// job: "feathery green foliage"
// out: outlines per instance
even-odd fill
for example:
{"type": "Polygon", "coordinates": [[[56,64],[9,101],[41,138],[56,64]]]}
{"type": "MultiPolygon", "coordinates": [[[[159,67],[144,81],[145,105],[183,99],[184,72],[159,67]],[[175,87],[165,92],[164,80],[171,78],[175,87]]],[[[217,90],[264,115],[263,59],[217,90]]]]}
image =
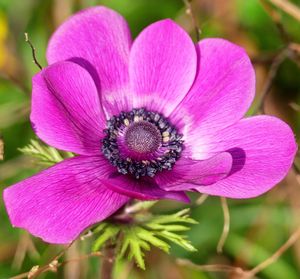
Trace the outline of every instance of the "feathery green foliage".
{"type": "Polygon", "coordinates": [[[30,144],[29,144],[24,147],[18,149],[24,154],[30,156],[36,159],[39,164],[46,166],[50,166],[57,163],[61,161],[66,157],[72,157],[73,155],[72,153],[68,152],[64,152],[64,156],[56,149],[50,146],[43,144],[40,142],[36,140],[30,140],[30,144]]]}
{"type": "Polygon", "coordinates": [[[94,243],[93,250],[96,251],[100,249],[108,239],[114,240],[119,239],[116,243],[118,257],[121,258],[126,256],[130,260],[134,259],[136,263],[141,269],[145,269],[145,264],[144,260],[145,252],[150,250],[151,246],[157,247],[167,253],[169,253],[170,247],[170,243],[174,243],[189,251],[194,252],[196,250],[184,234],[178,234],[190,229],[188,225],[197,223],[196,221],[189,217],[189,209],[184,209],[174,214],[168,215],[152,215],[147,212],[137,214],[133,217],[132,221],[127,224],[119,224],[106,222],[99,225],[94,231],[95,234],[99,233],[100,234],[94,243]]]}

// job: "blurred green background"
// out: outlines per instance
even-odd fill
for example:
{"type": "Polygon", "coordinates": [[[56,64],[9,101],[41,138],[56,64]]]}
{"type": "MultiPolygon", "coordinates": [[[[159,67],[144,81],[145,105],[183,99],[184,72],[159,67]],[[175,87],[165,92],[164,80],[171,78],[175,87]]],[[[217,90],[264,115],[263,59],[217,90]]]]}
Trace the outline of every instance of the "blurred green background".
{"type": "MultiPolygon", "coordinates": [[[[46,66],[45,53],[48,39],[55,29],[70,15],[80,9],[96,5],[105,5],[119,11],[128,21],[134,37],[150,23],[163,18],[172,18],[187,30],[195,39],[194,28],[191,18],[186,12],[186,7],[182,0],[105,0],[101,1],[91,0],[0,0],[0,130],[5,143],[5,159],[0,162],[0,190],[38,171],[32,159],[21,154],[17,149],[29,143],[34,136],[29,122],[31,77],[39,70],[32,62],[31,50],[24,40],[24,32],[28,32],[31,40],[37,50],[37,57],[42,65],[46,66]]],[[[192,209],[192,217],[199,221],[199,225],[193,225],[188,235],[199,252],[188,253],[177,247],[172,248],[172,255],[168,256],[154,249],[147,257],[147,271],[143,272],[126,262],[117,264],[116,278],[165,278],[169,279],[192,278],[239,278],[229,274],[200,272],[190,268],[176,265],[174,258],[187,258],[198,264],[212,264],[217,263],[240,266],[245,269],[250,269],[268,257],[284,243],[295,229],[300,226],[300,191],[298,174],[292,170],[285,180],[277,187],[262,197],[250,200],[229,200],[231,220],[230,232],[222,254],[216,253],[216,247],[223,228],[223,214],[219,199],[211,196],[201,205],[192,209]]],[[[300,23],[293,18],[272,6],[263,6],[259,0],[196,0],[192,2],[193,11],[202,31],[201,37],[223,37],[243,46],[252,58],[256,69],[257,79],[257,97],[252,109],[259,103],[261,93],[265,84],[272,59],[287,43],[268,12],[275,11],[291,42],[300,43],[300,23]]],[[[0,278],[7,278],[30,270],[33,266],[45,264],[62,247],[50,246],[20,230],[12,228],[0,197],[0,278]]],[[[287,58],[281,64],[266,102],[266,112],[277,116],[288,122],[294,129],[296,136],[299,136],[300,119],[299,114],[300,81],[299,56],[295,55],[291,59],[287,58]]],[[[299,241],[273,264],[258,274],[258,278],[283,279],[300,279],[300,241],[299,241]]],[[[49,271],[38,278],[99,278],[98,273],[99,259],[90,259],[67,265],[55,273],[49,271]]],[[[88,240],[77,244],[66,253],[65,259],[74,258],[89,252],[90,244],[88,240]]],[[[161,212],[171,212],[183,206],[179,204],[161,201],[154,209],[161,212]]],[[[296,5],[300,6],[300,1],[293,1],[296,5]]]]}

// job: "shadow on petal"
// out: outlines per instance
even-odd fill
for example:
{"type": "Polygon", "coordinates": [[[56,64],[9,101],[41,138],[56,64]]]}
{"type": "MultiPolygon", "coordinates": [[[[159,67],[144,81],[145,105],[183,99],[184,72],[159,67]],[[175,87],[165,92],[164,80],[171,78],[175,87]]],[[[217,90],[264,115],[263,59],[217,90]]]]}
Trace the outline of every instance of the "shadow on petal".
{"type": "Polygon", "coordinates": [[[246,160],[246,155],[245,151],[241,148],[235,147],[237,148],[232,148],[226,151],[231,154],[232,158],[232,166],[230,172],[228,173],[228,177],[229,176],[239,171],[244,167],[246,160]]]}
{"type": "Polygon", "coordinates": [[[97,71],[95,67],[87,60],[83,58],[79,57],[73,57],[67,60],[70,61],[79,65],[88,71],[91,76],[93,79],[95,83],[97,89],[100,94],[101,90],[101,84],[99,76],[97,71]]]}

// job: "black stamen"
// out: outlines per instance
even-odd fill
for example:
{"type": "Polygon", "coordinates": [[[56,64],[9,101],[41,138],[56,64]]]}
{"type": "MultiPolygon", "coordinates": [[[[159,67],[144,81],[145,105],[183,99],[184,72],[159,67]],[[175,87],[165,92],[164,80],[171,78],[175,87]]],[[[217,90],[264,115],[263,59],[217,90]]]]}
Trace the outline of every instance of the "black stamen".
{"type": "Polygon", "coordinates": [[[102,150],[103,154],[118,171],[123,174],[131,174],[137,179],[144,176],[154,177],[156,173],[165,170],[171,170],[174,165],[179,158],[183,149],[183,144],[182,135],[178,134],[176,128],[171,125],[168,120],[158,113],[149,111],[143,108],[139,108],[128,112],[122,112],[120,115],[111,117],[107,123],[107,129],[104,130],[105,136],[102,141],[102,150]],[[120,136],[124,137],[127,148],[134,152],[141,154],[154,154],[156,158],[149,160],[145,159],[137,160],[123,156],[120,152],[117,141],[120,136]]]}

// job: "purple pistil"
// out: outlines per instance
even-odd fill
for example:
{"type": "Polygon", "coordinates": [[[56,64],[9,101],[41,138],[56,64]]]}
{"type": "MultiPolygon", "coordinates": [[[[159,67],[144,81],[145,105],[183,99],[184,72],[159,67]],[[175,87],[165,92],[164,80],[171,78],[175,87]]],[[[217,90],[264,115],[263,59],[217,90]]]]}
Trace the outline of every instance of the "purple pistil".
{"type": "Polygon", "coordinates": [[[139,109],[134,109],[129,112],[122,112],[119,116],[114,116],[107,122],[107,127],[104,131],[106,135],[102,142],[102,152],[112,165],[116,167],[119,173],[132,175],[137,179],[143,176],[147,176],[154,177],[157,172],[165,170],[171,170],[175,163],[180,157],[183,147],[182,135],[178,134],[176,128],[171,125],[168,120],[161,115],[155,112],[148,111],[143,108],[139,109]]]}

